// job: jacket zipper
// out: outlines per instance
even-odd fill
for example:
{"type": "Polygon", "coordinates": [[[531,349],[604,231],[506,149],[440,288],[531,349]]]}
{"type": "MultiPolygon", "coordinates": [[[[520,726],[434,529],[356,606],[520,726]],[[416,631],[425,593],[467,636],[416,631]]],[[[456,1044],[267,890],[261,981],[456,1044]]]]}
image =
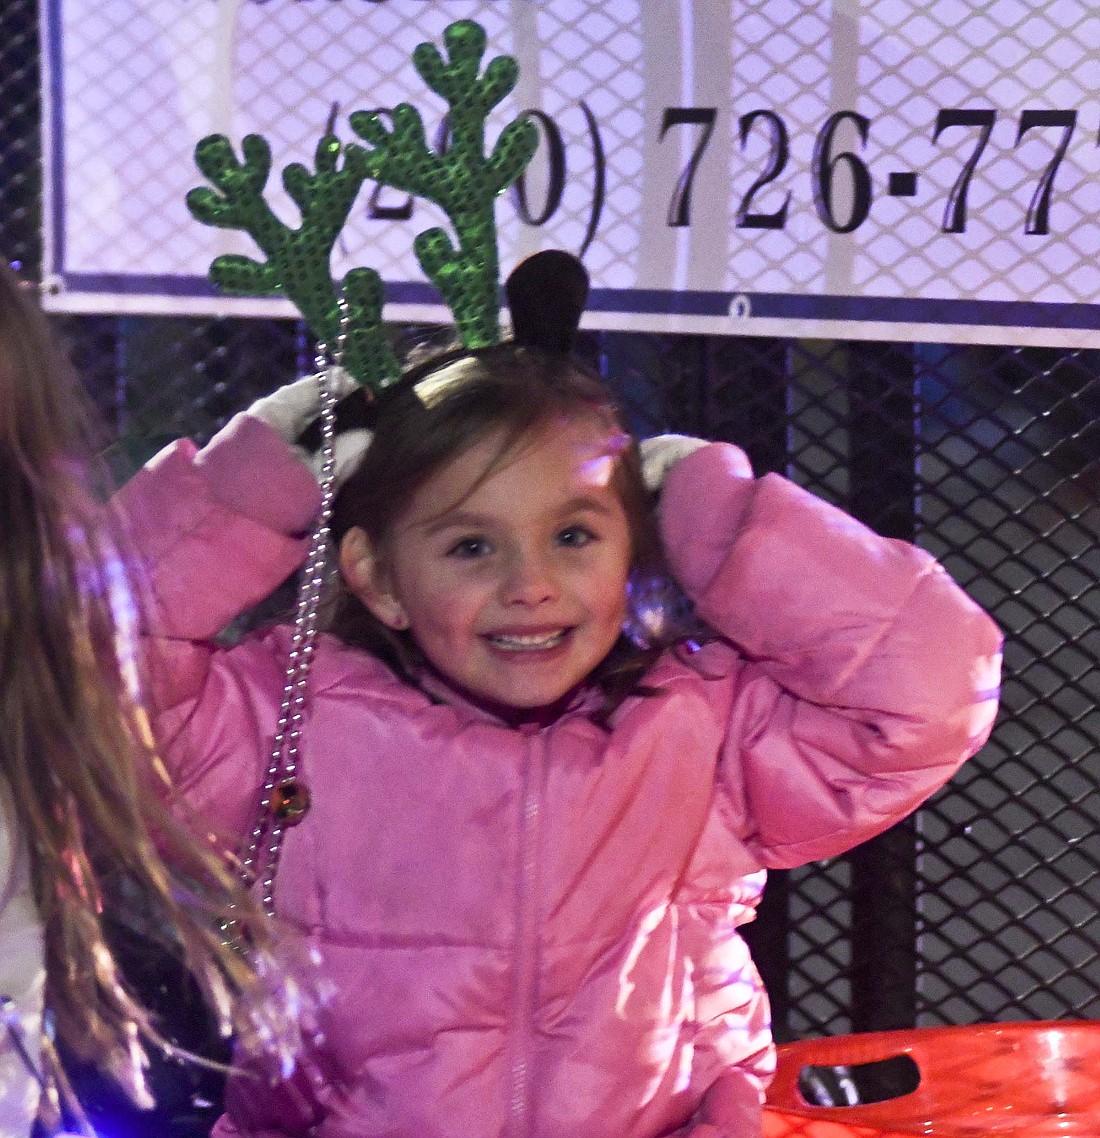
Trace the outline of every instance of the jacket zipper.
{"type": "Polygon", "coordinates": [[[545,760],[545,745],[541,733],[528,736],[519,827],[515,977],[510,1027],[510,1076],[508,1138],[526,1138],[530,1130],[530,1055],[537,981],[538,948],[539,850],[542,815],[541,803],[545,760]]]}

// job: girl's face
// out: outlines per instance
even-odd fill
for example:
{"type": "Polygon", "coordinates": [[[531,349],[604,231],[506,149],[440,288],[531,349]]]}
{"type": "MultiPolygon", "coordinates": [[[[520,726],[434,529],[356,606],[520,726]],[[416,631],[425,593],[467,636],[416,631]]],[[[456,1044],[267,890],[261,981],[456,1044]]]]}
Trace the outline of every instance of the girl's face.
{"type": "Polygon", "coordinates": [[[431,664],[452,682],[481,700],[513,709],[539,709],[553,704],[586,678],[611,650],[621,632],[632,553],[631,526],[611,478],[623,440],[595,421],[579,420],[558,422],[523,441],[499,462],[500,437],[490,436],[445,466],[422,486],[381,551],[374,550],[362,529],[351,529],[341,544],[341,567],[350,588],[377,618],[394,630],[408,629],[431,664]]]}

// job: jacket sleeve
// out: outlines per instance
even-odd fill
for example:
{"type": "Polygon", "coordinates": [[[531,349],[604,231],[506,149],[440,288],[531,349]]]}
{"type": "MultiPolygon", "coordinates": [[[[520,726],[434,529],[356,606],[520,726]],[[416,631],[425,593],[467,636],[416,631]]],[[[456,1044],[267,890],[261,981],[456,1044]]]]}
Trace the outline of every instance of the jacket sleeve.
{"type": "Polygon", "coordinates": [[[997,706],[1001,635],[992,621],[925,550],[881,536],[780,476],[746,477],[742,452],[723,443],[702,448],[672,469],[661,497],[662,534],[673,570],[705,621],[733,644],[742,659],[734,674],[721,776],[732,824],[764,865],[780,869],[835,855],[900,821],[944,782],[989,736],[997,706]]]}
{"type": "Polygon", "coordinates": [[[136,577],[147,590],[146,631],[167,639],[201,640],[216,635],[238,614],[267,595],[299,565],[305,554],[304,536],[319,505],[319,490],[311,473],[269,427],[246,415],[239,415],[200,452],[189,440],[179,440],[156,456],[128,482],[114,499],[131,554],[136,558],[136,577]]]}
{"type": "Polygon", "coordinates": [[[173,443],[136,474],[113,500],[140,595],[145,671],[158,739],[166,760],[184,789],[189,767],[209,766],[223,752],[247,745],[230,737],[248,730],[247,702],[213,638],[242,611],[265,597],[302,563],[307,543],[304,535],[319,505],[319,490],[312,474],[270,428],[249,416],[239,415],[201,452],[186,440],[173,443]]]}

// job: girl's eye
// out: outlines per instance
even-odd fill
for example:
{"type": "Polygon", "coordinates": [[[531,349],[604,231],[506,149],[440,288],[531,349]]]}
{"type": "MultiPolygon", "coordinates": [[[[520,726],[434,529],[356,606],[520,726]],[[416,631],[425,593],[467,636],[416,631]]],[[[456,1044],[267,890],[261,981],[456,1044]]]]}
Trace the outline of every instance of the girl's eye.
{"type": "Polygon", "coordinates": [[[489,544],[485,539],[477,537],[466,537],[455,543],[448,551],[448,556],[456,557],[462,559],[474,559],[485,556],[490,550],[489,544]]]}
{"type": "Polygon", "coordinates": [[[566,528],[558,534],[558,543],[566,547],[582,547],[596,539],[592,531],[583,526],[577,525],[566,528]]]}

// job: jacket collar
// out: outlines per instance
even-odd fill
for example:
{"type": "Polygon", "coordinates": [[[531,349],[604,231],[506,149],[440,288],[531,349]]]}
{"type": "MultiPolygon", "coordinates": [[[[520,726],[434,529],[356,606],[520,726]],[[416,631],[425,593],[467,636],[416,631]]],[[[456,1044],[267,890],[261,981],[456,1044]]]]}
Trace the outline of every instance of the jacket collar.
{"type": "Polygon", "coordinates": [[[434,669],[426,666],[417,678],[417,685],[432,701],[460,709],[478,719],[521,731],[541,730],[568,718],[589,715],[600,706],[601,694],[597,688],[583,685],[576,688],[548,707],[536,709],[515,709],[479,699],[453,684],[434,669]]]}

